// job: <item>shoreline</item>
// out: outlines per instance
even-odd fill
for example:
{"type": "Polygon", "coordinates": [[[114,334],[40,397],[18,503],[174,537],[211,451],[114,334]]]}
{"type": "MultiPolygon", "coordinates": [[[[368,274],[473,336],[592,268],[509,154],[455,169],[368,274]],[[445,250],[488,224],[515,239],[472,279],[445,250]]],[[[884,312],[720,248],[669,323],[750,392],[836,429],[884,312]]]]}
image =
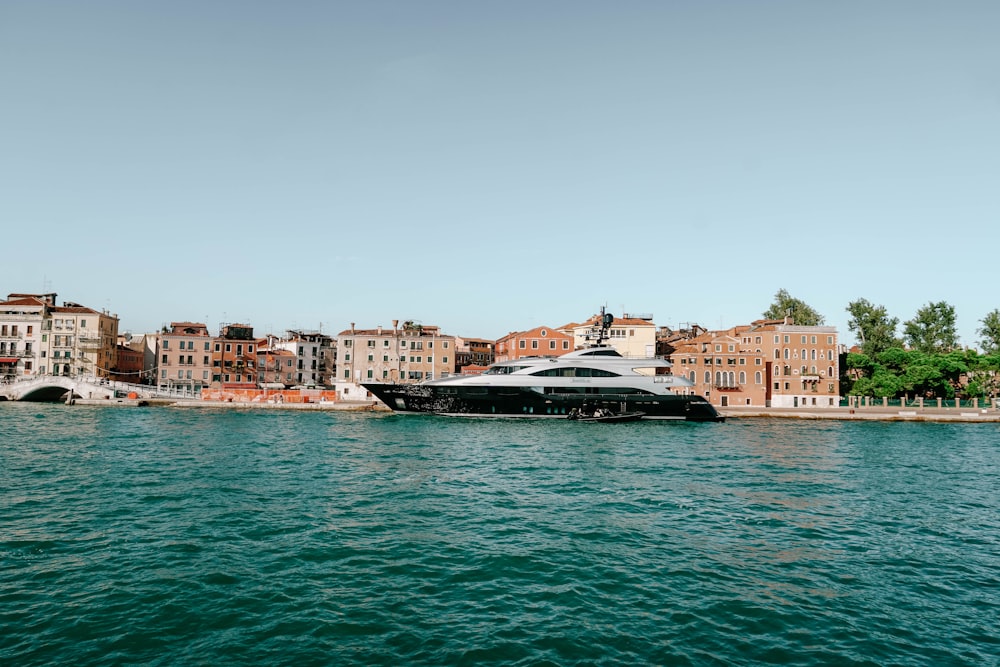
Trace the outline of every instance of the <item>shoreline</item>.
{"type": "Polygon", "coordinates": [[[934,407],[910,408],[874,406],[854,408],[842,407],[818,409],[809,407],[801,408],[766,408],[750,406],[746,407],[728,407],[717,410],[727,418],[776,418],[826,420],[899,421],[961,422],[974,423],[978,422],[993,423],[1000,423],[1000,410],[989,408],[938,408],[934,407]]]}
{"type": "MultiPolygon", "coordinates": [[[[910,408],[874,406],[853,408],[843,407],[817,409],[812,407],[792,408],[774,408],[751,406],[736,407],[716,408],[726,419],[759,418],[814,420],[875,421],[916,421],[935,422],[1000,423],[1000,410],[993,408],[938,408],[934,407],[910,408]]],[[[128,407],[168,407],[192,409],[213,408],[217,409],[327,411],[393,413],[390,409],[376,401],[340,401],[297,403],[261,403],[218,401],[194,399],[187,400],[167,399],[123,399],[113,400],[87,399],[74,399],[73,405],[128,407]]]]}

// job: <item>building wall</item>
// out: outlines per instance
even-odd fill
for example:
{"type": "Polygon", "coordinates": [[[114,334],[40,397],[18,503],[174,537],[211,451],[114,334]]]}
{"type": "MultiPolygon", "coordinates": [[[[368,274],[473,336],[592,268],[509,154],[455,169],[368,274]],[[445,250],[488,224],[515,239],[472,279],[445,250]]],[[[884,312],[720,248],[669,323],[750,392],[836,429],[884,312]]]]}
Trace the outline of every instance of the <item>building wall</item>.
{"type": "MultiPolygon", "coordinates": [[[[609,337],[604,343],[613,348],[624,357],[642,358],[654,356],[656,347],[656,326],[652,321],[635,318],[619,318],[615,317],[609,329],[609,337]]],[[[583,349],[596,343],[596,329],[600,324],[600,316],[596,315],[582,324],[570,325],[568,332],[572,334],[576,349],[583,349]]]]}
{"type": "Polygon", "coordinates": [[[537,327],[527,331],[513,332],[502,338],[497,340],[494,354],[497,362],[515,360],[522,357],[541,356],[561,356],[574,350],[574,336],[550,327],[537,327]]]}
{"type": "Polygon", "coordinates": [[[160,387],[198,392],[211,384],[213,341],[205,324],[189,322],[172,322],[169,332],[159,335],[157,352],[158,358],[157,383],[160,387]]]}
{"type": "Polygon", "coordinates": [[[401,327],[395,326],[391,329],[380,328],[365,330],[352,328],[339,333],[336,340],[336,350],[337,384],[370,382],[374,381],[412,383],[444,377],[452,373],[454,369],[455,336],[441,334],[435,326],[401,327]]]}
{"type": "Polygon", "coordinates": [[[740,406],[775,407],[835,407],[839,405],[839,367],[837,334],[833,327],[805,327],[779,321],[765,320],[719,332],[705,332],[691,339],[674,342],[668,358],[673,364],[673,373],[695,381],[695,392],[707,397],[717,407],[740,406]]]}

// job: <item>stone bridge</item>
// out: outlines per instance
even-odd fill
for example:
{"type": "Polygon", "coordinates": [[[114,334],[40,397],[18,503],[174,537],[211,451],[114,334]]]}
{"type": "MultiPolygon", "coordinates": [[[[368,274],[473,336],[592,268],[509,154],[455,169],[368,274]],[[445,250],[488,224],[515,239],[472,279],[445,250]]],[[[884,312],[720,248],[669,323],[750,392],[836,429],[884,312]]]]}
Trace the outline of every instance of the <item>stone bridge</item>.
{"type": "Polygon", "coordinates": [[[32,379],[18,381],[10,384],[0,385],[0,400],[45,401],[54,401],[65,400],[69,391],[74,398],[110,399],[115,397],[115,389],[107,384],[101,384],[100,381],[74,377],[58,376],[40,376],[32,379]]]}
{"type": "Polygon", "coordinates": [[[8,384],[0,384],[0,400],[25,401],[45,401],[54,402],[70,398],[67,393],[72,392],[72,398],[82,399],[110,400],[117,397],[152,398],[197,398],[189,393],[163,390],[150,386],[114,382],[92,377],[39,376],[29,379],[21,380],[8,384]]]}

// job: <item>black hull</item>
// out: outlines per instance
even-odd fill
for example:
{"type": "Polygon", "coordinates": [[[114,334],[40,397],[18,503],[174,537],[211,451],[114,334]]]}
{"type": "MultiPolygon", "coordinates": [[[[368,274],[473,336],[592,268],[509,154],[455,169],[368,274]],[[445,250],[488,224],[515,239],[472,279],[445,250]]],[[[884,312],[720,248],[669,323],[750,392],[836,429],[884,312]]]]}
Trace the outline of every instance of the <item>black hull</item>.
{"type": "Polygon", "coordinates": [[[695,395],[618,394],[606,392],[599,394],[544,394],[527,389],[507,387],[472,387],[407,384],[367,383],[362,385],[395,412],[490,417],[565,418],[575,409],[581,410],[587,402],[589,409],[606,408],[614,412],[642,411],[645,419],[664,419],[690,421],[720,422],[725,420],[703,397],[695,395]]]}

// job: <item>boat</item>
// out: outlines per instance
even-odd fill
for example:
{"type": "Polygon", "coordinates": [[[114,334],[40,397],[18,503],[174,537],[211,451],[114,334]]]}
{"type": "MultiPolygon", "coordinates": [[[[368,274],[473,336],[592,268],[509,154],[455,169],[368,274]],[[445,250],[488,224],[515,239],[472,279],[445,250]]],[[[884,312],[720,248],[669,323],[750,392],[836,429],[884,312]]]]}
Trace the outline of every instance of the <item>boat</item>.
{"type": "Polygon", "coordinates": [[[603,311],[591,339],[597,341],[591,346],[554,357],[526,357],[495,363],[478,375],[456,375],[414,383],[365,382],[361,385],[395,412],[480,417],[567,418],[573,410],[580,411],[587,403],[591,409],[603,408],[617,414],[641,412],[643,419],[676,420],[699,422],[721,422],[725,419],[704,396],[695,393],[693,382],[670,373],[671,363],[661,357],[632,358],[623,356],[606,343],[613,316],[603,311]]]}
{"type": "Polygon", "coordinates": [[[586,422],[611,423],[639,421],[646,415],[641,411],[635,411],[616,413],[609,410],[598,410],[589,414],[581,412],[573,413],[572,411],[566,418],[570,420],[586,422]]]}

